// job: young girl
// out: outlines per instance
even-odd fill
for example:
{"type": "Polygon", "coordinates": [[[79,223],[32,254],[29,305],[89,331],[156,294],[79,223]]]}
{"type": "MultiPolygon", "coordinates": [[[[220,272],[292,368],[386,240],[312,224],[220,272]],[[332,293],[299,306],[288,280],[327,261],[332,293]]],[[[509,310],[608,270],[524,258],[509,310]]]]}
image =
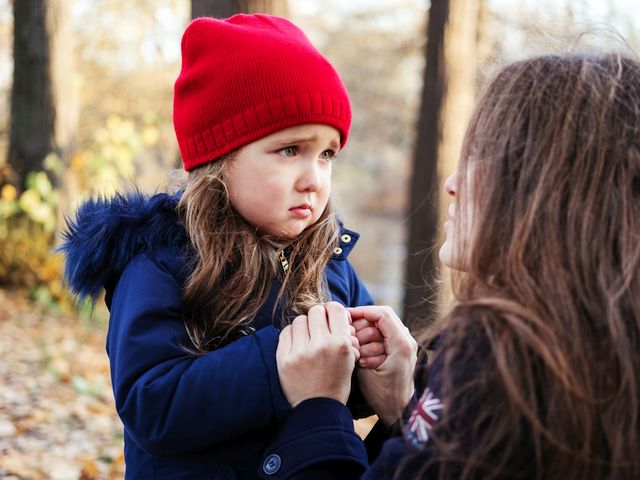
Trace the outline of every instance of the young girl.
{"type": "MultiPolygon", "coordinates": [[[[255,478],[262,450],[279,422],[292,408],[280,388],[275,357],[280,327],[311,306],[332,299],[349,307],[373,302],[347,259],[359,235],[340,226],[330,199],[332,161],[347,141],[351,117],[349,97],[338,75],[298,28],[282,18],[263,15],[238,15],[225,20],[201,18],[191,22],[182,39],[182,70],[175,84],[174,125],[188,180],[181,194],[146,197],[138,193],[117,196],[110,200],[90,200],[80,207],[75,221],[69,225],[63,248],[67,255],[66,276],[75,293],[96,298],[104,287],[110,319],[107,343],[116,407],[124,425],[125,459],[128,479],[255,478]]],[[[358,355],[358,340],[351,338],[355,359],[358,355]]],[[[332,446],[318,445],[318,453],[332,446]]]]}
{"type": "MultiPolygon", "coordinates": [[[[309,375],[321,379],[326,364],[349,386],[353,357],[338,363],[329,348],[314,361],[298,354],[305,344],[321,338],[330,346],[344,342],[346,320],[337,328],[319,330],[308,340],[287,326],[277,353],[281,382],[288,396],[299,401],[264,457],[283,455],[290,449],[306,451],[314,439],[305,433],[321,427],[334,444],[346,445],[339,460],[305,458],[305,463],[282,462],[276,478],[303,478],[321,470],[324,478],[362,478],[563,479],[640,479],[640,183],[640,62],[634,57],[617,54],[567,54],[536,57],[509,65],[498,73],[480,99],[468,130],[458,171],[444,184],[453,201],[440,258],[446,265],[463,272],[454,284],[458,303],[444,320],[425,390],[406,422],[405,436],[388,440],[371,468],[341,403],[304,392],[302,379],[309,375]],[[295,367],[307,364],[306,372],[295,367]]],[[[369,305],[350,311],[357,330],[361,318],[376,321],[385,338],[387,358],[377,371],[361,371],[359,376],[365,397],[387,425],[399,418],[411,381],[405,370],[415,362],[410,342],[398,318],[389,310],[369,305]]],[[[336,399],[342,393],[333,377],[316,395],[336,399]]],[[[317,323],[312,317],[339,322],[330,312],[312,312],[299,322],[317,323]]]]}

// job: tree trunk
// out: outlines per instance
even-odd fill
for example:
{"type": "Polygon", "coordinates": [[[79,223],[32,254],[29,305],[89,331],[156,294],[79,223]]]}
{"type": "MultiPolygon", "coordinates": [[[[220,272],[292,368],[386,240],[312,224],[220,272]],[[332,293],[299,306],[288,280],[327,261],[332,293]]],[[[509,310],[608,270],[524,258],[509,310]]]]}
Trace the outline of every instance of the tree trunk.
{"type": "Polygon", "coordinates": [[[24,189],[27,173],[42,170],[45,157],[52,152],[64,157],[70,147],[77,122],[78,106],[73,83],[73,53],[69,6],[67,0],[20,0],[13,2],[14,18],[14,67],[11,103],[10,138],[7,162],[13,171],[15,185],[20,190],[24,189]]]}
{"type": "MultiPolygon", "coordinates": [[[[443,224],[448,215],[447,210],[451,200],[442,187],[444,180],[456,169],[467,125],[475,104],[476,94],[476,79],[479,66],[491,53],[486,51],[485,38],[482,30],[485,7],[483,0],[457,0],[451,3],[451,9],[445,35],[445,54],[447,87],[442,109],[442,137],[438,155],[438,170],[440,181],[439,190],[439,225],[443,224]]],[[[439,301],[440,313],[449,308],[453,298],[450,286],[450,269],[442,268],[439,273],[440,281],[439,301]]]]}
{"type": "Polygon", "coordinates": [[[437,307],[447,295],[441,296],[438,287],[437,250],[436,246],[443,208],[450,202],[442,199],[442,183],[455,167],[468,118],[472,110],[475,94],[474,85],[477,68],[477,45],[481,0],[432,0],[429,15],[424,82],[414,156],[409,215],[408,255],[405,278],[404,319],[414,332],[418,332],[431,323],[439,312],[437,307]]]}
{"type": "Polygon", "coordinates": [[[266,13],[286,17],[288,14],[288,9],[287,0],[191,0],[192,12],[191,18],[205,16],[209,16],[219,18],[226,18],[238,13],[266,13]]]}
{"type": "Polygon", "coordinates": [[[437,289],[434,280],[436,271],[432,251],[437,232],[438,208],[431,199],[430,192],[438,186],[438,145],[442,134],[441,113],[445,89],[445,67],[444,52],[445,28],[449,14],[449,0],[432,0],[427,28],[426,57],[423,87],[414,155],[409,210],[408,258],[406,263],[404,309],[404,321],[414,332],[429,323],[433,315],[437,289]]]}

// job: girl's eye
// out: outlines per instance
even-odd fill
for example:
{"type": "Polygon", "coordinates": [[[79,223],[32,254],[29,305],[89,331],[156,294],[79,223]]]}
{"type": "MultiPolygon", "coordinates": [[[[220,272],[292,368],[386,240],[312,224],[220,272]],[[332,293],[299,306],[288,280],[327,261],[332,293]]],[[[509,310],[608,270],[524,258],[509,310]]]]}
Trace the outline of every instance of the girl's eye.
{"type": "Polygon", "coordinates": [[[282,156],[289,157],[293,157],[297,155],[298,151],[298,147],[296,146],[289,146],[279,150],[279,152],[282,156]]]}
{"type": "Polygon", "coordinates": [[[321,153],[321,158],[326,160],[330,160],[335,158],[337,154],[336,152],[330,149],[327,149],[321,153]]]}

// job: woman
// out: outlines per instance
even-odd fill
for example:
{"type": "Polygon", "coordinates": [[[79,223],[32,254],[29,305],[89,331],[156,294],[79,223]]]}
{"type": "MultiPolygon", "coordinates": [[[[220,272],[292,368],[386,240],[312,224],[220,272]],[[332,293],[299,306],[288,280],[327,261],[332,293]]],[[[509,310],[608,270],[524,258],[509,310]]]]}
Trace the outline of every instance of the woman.
{"type": "MultiPolygon", "coordinates": [[[[364,448],[350,429],[342,398],[316,383],[313,395],[296,389],[307,372],[294,369],[304,357],[295,346],[308,340],[283,330],[277,360],[285,396],[297,395],[298,402],[266,455],[282,455],[277,473],[266,478],[303,478],[322,472],[323,478],[449,478],[640,479],[640,61],[616,53],[548,55],[513,63],[500,70],[483,93],[468,128],[458,170],[444,185],[453,200],[440,257],[445,265],[464,272],[453,277],[457,304],[441,323],[435,356],[426,376],[427,387],[403,424],[403,436],[388,440],[369,468],[364,448]],[[314,461],[313,457],[288,459],[286,451],[305,450],[321,427],[335,446],[335,461],[314,461]]],[[[376,374],[361,375],[364,393],[387,426],[399,415],[399,409],[384,410],[399,396],[406,401],[407,377],[396,373],[413,362],[409,340],[393,313],[375,306],[352,310],[361,345],[367,345],[359,322],[375,320],[385,338],[388,356],[376,374]],[[393,386],[380,380],[395,376],[400,380],[393,386]]],[[[310,325],[309,344],[318,338],[334,347],[316,355],[316,379],[332,351],[345,351],[346,340],[328,328],[315,336],[310,326],[336,320],[337,313],[312,313],[296,321],[310,325]]],[[[332,367],[347,383],[351,369],[332,367]]]]}

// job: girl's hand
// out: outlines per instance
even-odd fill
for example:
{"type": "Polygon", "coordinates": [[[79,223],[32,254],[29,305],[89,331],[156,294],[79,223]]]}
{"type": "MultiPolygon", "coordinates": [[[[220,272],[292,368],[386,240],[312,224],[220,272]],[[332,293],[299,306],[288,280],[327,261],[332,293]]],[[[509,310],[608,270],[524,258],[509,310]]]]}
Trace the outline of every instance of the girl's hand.
{"type": "Polygon", "coordinates": [[[417,358],[417,344],[405,326],[390,307],[374,306],[366,306],[348,309],[355,324],[361,320],[366,320],[375,324],[383,338],[386,351],[386,357],[383,363],[376,369],[358,369],[357,374],[361,390],[366,400],[384,423],[389,426],[399,419],[414,393],[413,375],[417,358]]]}
{"type": "Polygon", "coordinates": [[[279,377],[284,394],[293,408],[306,399],[317,397],[333,398],[346,405],[350,391],[351,377],[356,361],[360,356],[352,332],[349,315],[343,306],[335,302],[324,305],[317,305],[311,308],[306,316],[302,315],[295,318],[291,325],[284,328],[280,335],[276,356],[279,377]]]}
{"type": "Polygon", "coordinates": [[[371,322],[364,318],[356,319],[352,324],[355,330],[355,335],[359,344],[360,358],[357,364],[363,368],[375,369],[381,366],[387,357],[387,354],[383,336],[375,323],[371,322]]]}

